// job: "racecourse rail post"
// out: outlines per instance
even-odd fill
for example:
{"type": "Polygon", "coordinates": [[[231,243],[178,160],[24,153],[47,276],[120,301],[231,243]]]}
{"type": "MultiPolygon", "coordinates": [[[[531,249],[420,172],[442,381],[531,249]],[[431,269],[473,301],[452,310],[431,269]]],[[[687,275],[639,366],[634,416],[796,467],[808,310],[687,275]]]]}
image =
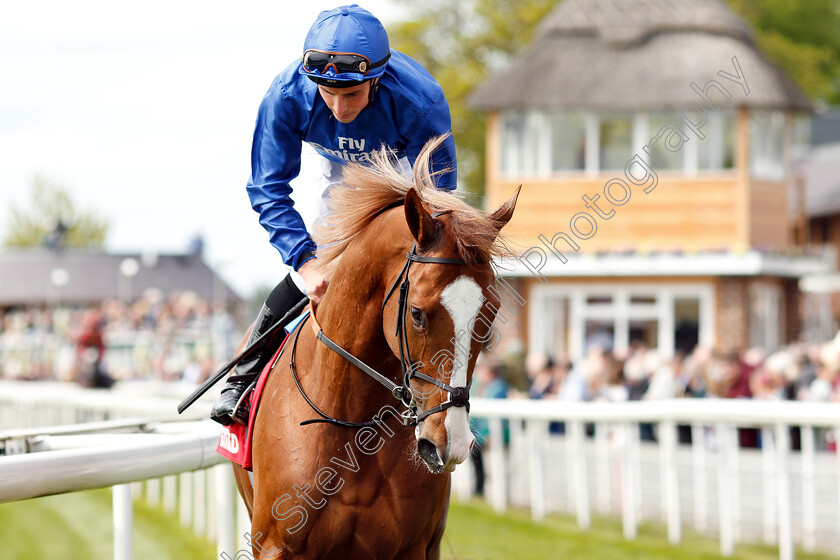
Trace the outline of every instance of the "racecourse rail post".
{"type": "Polygon", "coordinates": [[[117,485],[112,487],[113,501],[113,524],[114,536],[113,540],[114,560],[132,560],[133,554],[133,504],[130,483],[117,485]]]}

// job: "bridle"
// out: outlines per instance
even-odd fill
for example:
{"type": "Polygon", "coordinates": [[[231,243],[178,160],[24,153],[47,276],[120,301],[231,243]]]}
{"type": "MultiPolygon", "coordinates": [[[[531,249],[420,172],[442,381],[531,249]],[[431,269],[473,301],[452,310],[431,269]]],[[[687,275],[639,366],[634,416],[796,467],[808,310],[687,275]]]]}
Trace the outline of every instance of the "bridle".
{"type": "MultiPolygon", "coordinates": [[[[383,310],[399,284],[399,293],[396,329],[401,367],[401,383],[396,383],[360,360],[328,337],[318,325],[316,338],[327,347],[358,368],[383,386],[407,408],[401,415],[404,424],[414,426],[429,416],[446,410],[452,407],[463,407],[469,412],[469,392],[471,381],[467,386],[453,387],[442,381],[418,371],[411,357],[405,329],[405,324],[409,287],[409,272],[413,263],[422,263],[460,265],[467,265],[463,260],[455,258],[421,256],[416,253],[416,242],[406,256],[406,262],[386,293],[382,306],[383,310]],[[421,379],[449,393],[449,400],[419,414],[410,385],[411,379],[421,379]]],[[[374,427],[379,423],[374,420],[366,422],[350,422],[337,419],[326,414],[313,403],[300,385],[295,365],[295,352],[302,325],[314,313],[314,309],[299,325],[292,347],[290,362],[290,367],[296,386],[306,401],[321,418],[304,421],[301,425],[317,423],[329,423],[340,426],[355,428],[374,427]]],[[[447,212],[438,212],[431,217],[437,217],[447,212]]]]}

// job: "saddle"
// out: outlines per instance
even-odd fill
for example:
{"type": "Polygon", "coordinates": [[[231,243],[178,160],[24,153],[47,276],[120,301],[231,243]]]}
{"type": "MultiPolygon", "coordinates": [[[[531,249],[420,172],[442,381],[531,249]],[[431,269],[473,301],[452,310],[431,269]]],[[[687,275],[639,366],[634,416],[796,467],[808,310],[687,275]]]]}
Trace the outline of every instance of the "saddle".
{"type": "Polygon", "coordinates": [[[281,355],[291,334],[309,312],[307,311],[286,327],[287,334],[272,358],[263,369],[257,378],[244,393],[239,406],[244,406],[248,411],[248,421],[246,425],[235,423],[228,426],[222,426],[217,452],[247,470],[252,470],[252,429],[263,390],[273,367],[281,355]]]}

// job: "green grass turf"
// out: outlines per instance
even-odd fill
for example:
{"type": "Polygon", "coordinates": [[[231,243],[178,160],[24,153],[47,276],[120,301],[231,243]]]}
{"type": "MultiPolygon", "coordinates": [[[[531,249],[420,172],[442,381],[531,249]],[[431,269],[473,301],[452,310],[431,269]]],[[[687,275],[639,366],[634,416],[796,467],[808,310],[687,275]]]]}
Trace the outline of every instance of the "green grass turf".
{"type": "MultiPolygon", "coordinates": [[[[495,514],[486,503],[479,501],[463,503],[452,500],[441,556],[447,560],[550,560],[674,560],[700,560],[723,559],[719,552],[719,541],[709,537],[683,532],[682,544],[676,547],[668,544],[665,526],[657,524],[640,525],[637,538],[633,542],[624,540],[620,521],[600,518],[593,519],[592,528],[587,531],[579,531],[574,516],[550,517],[543,523],[534,523],[527,512],[509,512],[503,516],[495,514]]],[[[754,545],[737,545],[732,558],[746,560],[770,560],[779,558],[778,548],[754,545]]],[[[796,559],[825,560],[839,558],[833,555],[808,553],[796,550],[796,559]]]]}
{"type": "MultiPolygon", "coordinates": [[[[620,521],[596,517],[589,531],[579,532],[574,517],[552,515],[543,524],[531,522],[528,512],[512,511],[504,515],[496,515],[486,503],[479,501],[464,503],[452,501],[441,557],[447,560],[559,560],[701,560],[722,559],[717,539],[684,532],[682,545],[675,547],[668,545],[665,528],[658,524],[642,524],[635,542],[624,541],[620,521]]],[[[66,560],[110,560],[113,554],[113,537],[110,490],[95,490],[0,505],[0,560],[37,560],[59,558],[66,560]]],[[[209,560],[217,557],[214,545],[180,527],[177,518],[139,501],[134,506],[134,558],[138,560],[209,560]]],[[[745,560],[773,560],[778,558],[778,548],[753,545],[738,545],[733,558],[745,560]]],[[[824,554],[798,552],[795,558],[805,560],[836,560],[840,557],[824,554]]]]}
{"type": "MultiPolygon", "coordinates": [[[[82,560],[110,560],[113,556],[112,497],[109,489],[98,490],[59,495],[18,502],[0,504],[0,560],[39,560],[43,559],[82,560]]],[[[134,558],[138,560],[201,560],[216,558],[215,546],[181,528],[176,517],[138,501],[134,506],[134,558]]]]}

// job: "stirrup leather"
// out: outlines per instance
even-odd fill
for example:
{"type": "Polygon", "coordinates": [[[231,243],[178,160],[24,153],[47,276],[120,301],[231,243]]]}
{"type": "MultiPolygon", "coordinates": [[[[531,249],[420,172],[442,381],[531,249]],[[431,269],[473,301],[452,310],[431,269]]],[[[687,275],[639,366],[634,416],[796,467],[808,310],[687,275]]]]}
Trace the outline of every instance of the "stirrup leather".
{"type": "Polygon", "coordinates": [[[248,399],[250,395],[256,388],[257,381],[256,380],[249,384],[237,401],[229,415],[236,423],[246,426],[250,415],[250,407],[248,399]]]}

